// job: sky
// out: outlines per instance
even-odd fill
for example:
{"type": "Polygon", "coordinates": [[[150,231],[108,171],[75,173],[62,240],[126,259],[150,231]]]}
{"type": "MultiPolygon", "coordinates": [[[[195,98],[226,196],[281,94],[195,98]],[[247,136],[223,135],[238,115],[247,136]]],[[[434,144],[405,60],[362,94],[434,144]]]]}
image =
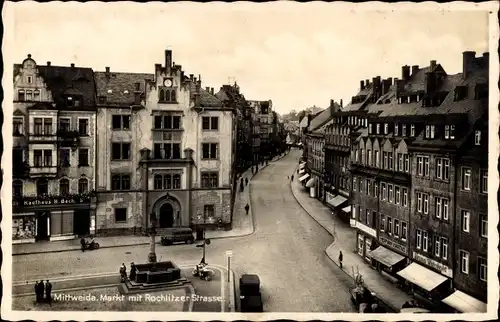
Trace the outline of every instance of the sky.
{"type": "Polygon", "coordinates": [[[169,3],[57,3],[18,2],[5,4],[3,13],[5,29],[11,32],[8,39],[6,63],[21,63],[28,53],[42,66],[49,60],[54,65],[71,65],[90,67],[97,71],[104,71],[107,65],[112,71],[154,73],[154,63],[164,63],[164,50],[173,50],[173,61],[183,66],[186,74],[201,74],[203,85],[218,89],[221,85],[236,81],[248,100],[273,100],[273,109],[282,114],[294,109],[298,111],[311,106],[327,107],[331,99],[347,103],[358,90],[360,80],[376,77],[401,77],[401,65],[428,66],[430,60],[437,60],[450,75],[461,71],[463,50],[474,50],[480,55],[488,49],[488,11],[459,10],[427,10],[422,5],[414,4],[400,10],[393,3],[379,7],[320,2],[304,3],[279,2],[262,4],[246,3],[169,3]]]}

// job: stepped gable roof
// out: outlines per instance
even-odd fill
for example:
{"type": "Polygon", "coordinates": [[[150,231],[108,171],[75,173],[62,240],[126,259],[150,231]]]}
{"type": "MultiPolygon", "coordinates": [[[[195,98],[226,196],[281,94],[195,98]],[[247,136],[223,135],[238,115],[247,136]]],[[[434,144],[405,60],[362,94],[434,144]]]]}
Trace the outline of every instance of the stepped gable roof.
{"type": "Polygon", "coordinates": [[[46,83],[48,88],[51,92],[56,105],[65,105],[64,95],[82,95],[83,99],[83,105],[87,107],[91,107],[95,106],[95,84],[93,72],[92,68],[81,67],[51,66],[46,66],[36,65],[39,73],[46,83]]]}
{"type": "Polygon", "coordinates": [[[106,103],[129,105],[134,103],[135,99],[135,83],[140,83],[140,88],[141,92],[145,92],[146,80],[154,80],[154,74],[140,73],[110,72],[109,73],[103,72],[96,72],[94,73],[96,85],[96,96],[106,96],[106,103]]]}

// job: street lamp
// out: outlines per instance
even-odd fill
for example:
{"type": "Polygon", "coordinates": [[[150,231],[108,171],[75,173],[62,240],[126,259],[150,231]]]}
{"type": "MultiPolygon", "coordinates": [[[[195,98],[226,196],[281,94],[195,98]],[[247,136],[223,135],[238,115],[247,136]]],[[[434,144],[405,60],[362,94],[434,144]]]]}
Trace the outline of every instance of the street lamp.
{"type": "Polygon", "coordinates": [[[148,255],[148,262],[151,263],[156,263],[157,261],[157,257],[155,251],[155,241],[156,233],[157,219],[155,214],[151,212],[150,217],[151,226],[150,229],[150,235],[151,239],[150,240],[150,251],[148,255]]]}
{"type": "Polygon", "coordinates": [[[211,242],[210,239],[205,239],[205,233],[203,229],[203,243],[199,245],[196,245],[196,247],[200,247],[203,248],[203,255],[202,259],[200,263],[206,264],[206,245],[210,245],[211,242]]]}

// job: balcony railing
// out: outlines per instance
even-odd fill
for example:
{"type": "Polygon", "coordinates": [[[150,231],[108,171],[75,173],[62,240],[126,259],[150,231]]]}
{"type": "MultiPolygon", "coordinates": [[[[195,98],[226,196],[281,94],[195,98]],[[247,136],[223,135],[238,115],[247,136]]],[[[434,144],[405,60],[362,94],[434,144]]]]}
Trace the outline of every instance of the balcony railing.
{"type": "Polygon", "coordinates": [[[13,207],[25,207],[47,205],[52,205],[75,204],[90,204],[93,194],[94,193],[89,193],[79,194],[57,195],[28,196],[13,196],[13,207]]]}
{"type": "Polygon", "coordinates": [[[57,141],[57,137],[56,133],[48,134],[35,133],[31,133],[28,135],[28,139],[29,143],[40,143],[51,142],[55,142],[57,141]]]}
{"type": "Polygon", "coordinates": [[[57,175],[57,167],[55,166],[32,166],[30,169],[30,177],[32,177],[47,176],[52,177],[57,175]]]}

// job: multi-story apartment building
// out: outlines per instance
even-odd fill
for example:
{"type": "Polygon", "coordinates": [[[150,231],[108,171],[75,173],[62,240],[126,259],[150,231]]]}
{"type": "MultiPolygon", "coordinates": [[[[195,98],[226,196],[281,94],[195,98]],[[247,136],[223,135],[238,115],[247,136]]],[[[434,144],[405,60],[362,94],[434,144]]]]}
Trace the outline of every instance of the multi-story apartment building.
{"type": "Polygon", "coordinates": [[[234,109],[226,107],[211,92],[201,89],[201,80],[192,74],[186,76],[181,66],[173,63],[171,50],[165,50],[165,65],[156,64],[152,80],[149,75],[110,73],[108,80],[105,73],[98,73],[98,99],[107,111],[100,112],[98,122],[99,162],[97,226],[98,231],[109,233],[136,230],[146,230],[151,224],[151,220],[156,217],[158,229],[180,226],[190,226],[201,229],[217,226],[230,227],[232,169],[233,159],[234,109]],[[121,108],[112,109],[113,101],[121,108]],[[128,99],[132,90],[135,96],[128,99]],[[117,97],[107,97],[117,92],[117,97]],[[129,112],[124,109],[129,104],[129,112]]]}
{"type": "Polygon", "coordinates": [[[272,123],[273,119],[272,102],[271,100],[265,101],[256,101],[254,100],[249,102],[253,112],[255,113],[259,123],[260,135],[260,161],[267,159],[271,156],[272,150],[271,151],[272,143],[271,141],[272,137],[272,123]]]}
{"type": "Polygon", "coordinates": [[[320,112],[316,116],[312,117],[307,131],[306,138],[305,150],[307,150],[307,172],[310,176],[307,181],[303,179],[307,188],[309,188],[311,197],[315,197],[323,201],[324,199],[324,187],[325,165],[325,130],[331,118],[331,110],[335,107],[330,105],[330,107],[320,112]]]}
{"type": "Polygon", "coordinates": [[[74,238],[77,235],[86,235],[95,231],[95,201],[93,197],[95,171],[94,170],[96,154],[95,145],[95,89],[92,69],[77,67],[73,64],[69,67],[54,66],[49,62],[44,66],[38,65],[29,54],[22,64],[14,64],[13,143],[13,243],[74,238]]]}
{"type": "Polygon", "coordinates": [[[258,115],[252,111],[252,120],[251,124],[252,128],[252,140],[251,138],[252,146],[252,165],[254,165],[258,168],[259,160],[261,159],[260,152],[261,140],[260,135],[261,131],[260,126],[260,121],[258,115]]]}
{"type": "MultiPolygon", "coordinates": [[[[239,87],[236,83],[233,85],[223,85],[215,96],[218,98],[224,103],[224,106],[234,109],[236,112],[236,122],[237,134],[235,142],[235,149],[234,153],[236,170],[240,173],[244,171],[253,165],[252,136],[252,110],[249,105],[244,96],[240,91],[239,87]]],[[[207,87],[207,92],[210,91],[207,87]]]]}
{"type": "Polygon", "coordinates": [[[373,79],[371,97],[364,109],[369,120],[368,128],[360,133],[353,146],[351,172],[352,170],[353,220],[358,231],[358,248],[361,255],[368,258],[377,268],[393,277],[406,282],[418,298],[432,307],[442,302],[461,312],[484,311],[487,258],[486,241],[487,211],[486,202],[487,162],[484,151],[488,147],[483,133],[487,132],[488,54],[475,59],[475,53],[464,52],[464,71],[456,75],[448,75],[442,66],[433,61],[425,68],[402,66],[402,79],[396,79],[392,87],[390,78],[381,82],[378,77],[373,79]],[[370,234],[370,248],[366,246],[370,234]]]}

